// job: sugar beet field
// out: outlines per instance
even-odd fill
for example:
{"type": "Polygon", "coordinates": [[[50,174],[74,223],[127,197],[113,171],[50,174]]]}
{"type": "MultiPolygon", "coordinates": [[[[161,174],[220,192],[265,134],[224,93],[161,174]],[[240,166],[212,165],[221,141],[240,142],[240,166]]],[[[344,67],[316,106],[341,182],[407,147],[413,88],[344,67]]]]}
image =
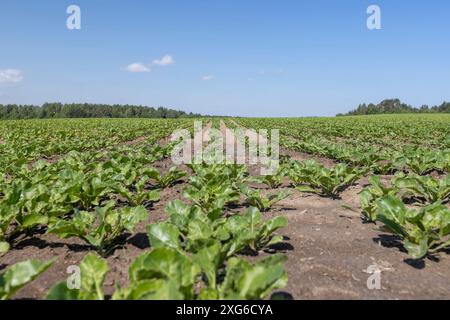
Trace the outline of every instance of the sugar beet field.
{"type": "Polygon", "coordinates": [[[0,121],[0,299],[68,299],[72,300],[179,299],[450,299],[450,115],[391,115],[362,117],[277,119],[219,118],[187,119],[65,119],[0,121]],[[219,164],[215,163],[175,164],[171,155],[177,143],[169,138],[176,129],[187,129],[194,144],[198,136],[209,139],[212,128],[233,139],[233,129],[280,129],[280,166],[270,175],[260,175],[260,164],[219,164]],[[193,128],[196,120],[202,120],[204,130],[200,133],[193,128]]]}

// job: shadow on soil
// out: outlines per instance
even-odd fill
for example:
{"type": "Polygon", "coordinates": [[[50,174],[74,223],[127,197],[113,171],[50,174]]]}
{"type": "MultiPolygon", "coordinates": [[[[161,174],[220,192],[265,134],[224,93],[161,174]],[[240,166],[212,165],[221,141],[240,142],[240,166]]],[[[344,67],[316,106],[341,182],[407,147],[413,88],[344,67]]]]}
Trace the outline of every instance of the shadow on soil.
{"type": "Polygon", "coordinates": [[[406,259],[403,261],[410,266],[416,269],[420,270],[425,268],[425,264],[424,260],[406,259]]]}
{"type": "Polygon", "coordinates": [[[400,237],[394,235],[390,235],[382,234],[377,237],[373,238],[374,243],[380,243],[383,247],[390,248],[397,248],[400,252],[407,253],[407,252],[404,248],[400,237]]]}
{"type": "Polygon", "coordinates": [[[34,237],[28,238],[21,241],[14,246],[14,249],[22,250],[28,247],[35,247],[39,249],[50,248],[54,248],[52,249],[66,247],[72,251],[76,252],[80,252],[92,250],[92,246],[88,245],[80,244],[72,244],[57,242],[48,242],[45,240],[34,237]]]}
{"type": "Polygon", "coordinates": [[[143,233],[137,233],[137,234],[127,240],[127,243],[132,245],[140,249],[146,249],[150,248],[150,244],[148,239],[147,234],[143,233]]]}
{"type": "Polygon", "coordinates": [[[274,253],[275,252],[280,252],[293,251],[295,248],[288,242],[290,239],[289,237],[285,236],[283,238],[283,242],[272,245],[268,248],[268,252],[274,253]]]}
{"type": "MultiPolygon", "coordinates": [[[[397,248],[400,252],[408,254],[401,241],[401,238],[397,236],[393,235],[380,235],[372,240],[375,242],[380,243],[383,247],[390,248],[397,248]]],[[[439,262],[440,260],[439,256],[435,254],[429,254],[423,259],[417,259],[407,258],[403,260],[406,264],[412,267],[419,270],[426,268],[425,259],[434,262],[439,262]]],[[[443,253],[450,254],[450,249],[442,250],[443,253]]]]}
{"type": "Polygon", "coordinates": [[[271,296],[270,300],[294,300],[294,299],[293,295],[287,292],[281,291],[279,292],[274,292],[271,296]]]}

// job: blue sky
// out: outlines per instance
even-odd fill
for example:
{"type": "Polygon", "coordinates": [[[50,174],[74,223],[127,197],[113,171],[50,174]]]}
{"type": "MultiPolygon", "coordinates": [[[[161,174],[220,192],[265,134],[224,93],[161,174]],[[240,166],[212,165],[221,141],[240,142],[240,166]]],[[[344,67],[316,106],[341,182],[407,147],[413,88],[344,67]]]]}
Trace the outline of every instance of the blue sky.
{"type": "Polygon", "coordinates": [[[415,106],[439,104],[450,99],[450,2],[446,0],[373,1],[357,0],[189,0],[150,0],[42,0],[38,1],[2,0],[0,4],[0,103],[17,103],[40,104],[47,101],[115,103],[173,107],[193,112],[247,116],[331,116],[351,109],[363,102],[378,102],[385,98],[397,97],[415,106]],[[367,7],[373,3],[381,7],[382,30],[370,30],[366,27],[367,7]],[[67,6],[75,4],[81,7],[81,30],[66,29],[67,6]]]}

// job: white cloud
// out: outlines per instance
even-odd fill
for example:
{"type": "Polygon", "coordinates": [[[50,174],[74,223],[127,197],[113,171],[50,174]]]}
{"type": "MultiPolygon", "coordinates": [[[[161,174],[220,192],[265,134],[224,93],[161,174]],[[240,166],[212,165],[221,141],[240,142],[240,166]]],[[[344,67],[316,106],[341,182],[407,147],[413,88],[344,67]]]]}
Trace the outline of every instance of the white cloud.
{"type": "Polygon", "coordinates": [[[23,72],[19,70],[13,69],[7,69],[5,70],[0,70],[0,83],[17,83],[22,81],[23,79],[23,72]]]}
{"type": "Polygon", "coordinates": [[[202,80],[205,81],[209,81],[214,79],[214,76],[212,75],[206,75],[202,77],[202,80]]]}
{"type": "Polygon", "coordinates": [[[155,65],[162,66],[166,66],[171,65],[175,63],[175,61],[172,56],[168,55],[166,55],[161,58],[162,59],[157,59],[153,61],[154,66],[155,65]]]}
{"type": "Polygon", "coordinates": [[[153,60],[153,62],[148,64],[144,64],[139,62],[137,63],[133,63],[127,66],[126,69],[128,72],[137,73],[141,73],[150,72],[152,68],[152,66],[160,66],[162,67],[174,64],[175,62],[174,58],[173,57],[169,55],[165,55],[160,59],[153,60]]]}
{"type": "Polygon", "coordinates": [[[150,72],[151,70],[149,67],[141,63],[133,63],[129,65],[128,65],[126,69],[128,71],[133,73],[137,73],[150,72]]]}

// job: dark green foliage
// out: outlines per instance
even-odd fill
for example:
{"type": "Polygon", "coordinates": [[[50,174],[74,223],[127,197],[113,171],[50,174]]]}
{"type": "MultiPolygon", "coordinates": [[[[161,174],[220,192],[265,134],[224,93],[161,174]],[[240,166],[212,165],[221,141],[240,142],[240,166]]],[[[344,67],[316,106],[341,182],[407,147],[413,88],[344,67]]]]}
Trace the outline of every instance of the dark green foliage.
{"type": "MultiPolygon", "coordinates": [[[[360,104],[358,108],[345,114],[345,116],[354,115],[361,115],[384,114],[414,113],[450,113],[450,102],[443,102],[440,106],[436,106],[430,107],[426,105],[416,108],[402,102],[398,99],[388,99],[383,101],[376,105],[371,103],[367,105],[368,104],[360,104]]],[[[342,116],[342,114],[338,114],[338,116],[342,116]]]]}
{"type": "Polygon", "coordinates": [[[0,119],[14,119],[55,118],[170,118],[197,117],[201,115],[160,107],[156,108],[143,106],[127,105],[116,105],[77,103],[70,104],[52,103],[46,103],[41,106],[27,105],[18,105],[14,104],[8,105],[0,105],[0,119]]]}

